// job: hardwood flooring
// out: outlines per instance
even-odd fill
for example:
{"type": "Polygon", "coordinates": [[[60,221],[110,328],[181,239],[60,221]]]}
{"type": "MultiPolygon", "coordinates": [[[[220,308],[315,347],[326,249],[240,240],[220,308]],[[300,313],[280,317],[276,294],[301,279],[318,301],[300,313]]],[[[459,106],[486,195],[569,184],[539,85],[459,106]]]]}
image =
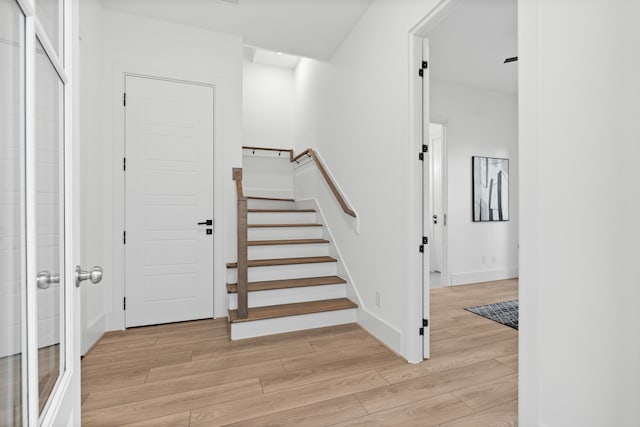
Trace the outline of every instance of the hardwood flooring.
{"type": "Polygon", "coordinates": [[[107,333],[82,361],[82,416],[83,426],[296,426],[486,426],[517,426],[517,331],[465,311],[464,307],[518,298],[517,281],[510,280],[432,290],[431,297],[431,359],[416,365],[407,364],[357,325],[352,324],[233,342],[229,342],[226,319],[201,321],[148,327],[107,333]]]}

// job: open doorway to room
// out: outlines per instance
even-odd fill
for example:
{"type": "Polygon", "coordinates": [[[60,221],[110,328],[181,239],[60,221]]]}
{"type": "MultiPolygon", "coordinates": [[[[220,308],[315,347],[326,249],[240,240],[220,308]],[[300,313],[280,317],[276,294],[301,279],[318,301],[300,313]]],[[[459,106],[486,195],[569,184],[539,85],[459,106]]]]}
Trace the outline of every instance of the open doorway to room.
{"type": "Polygon", "coordinates": [[[429,256],[430,289],[446,287],[449,283],[443,279],[447,276],[446,228],[447,222],[446,201],[447,197],[446,172],[446,125],[442,123],[436,123],[432,121],[429,125],[430,169],[430,175],[429,202],[431,217],[430,232],[431,240],[429,256]]]}
{"type": "MultiPolygon", "coordinates": [[[[475,330],[471,325],[477,324],[479,328],[505,328],[499,323],[486,323],[486,319],[468,311],[472,307],[515,300],[515,317],[517,330],[518,224],[517,14],[517,4],[508,0],[490,0],[480,3],[467,0],[450,0],[444,2],[415,27],[413,44],[414,63],[419,69],[416,94],[418,129],[416,140],[420,148],[420,165],[422,210],[421,225],[425,237],[422,269],[423,317],[424,332],[423,353],[425,358],[438,355],[439,342],[461,333],[473,335],[475,330]],[[460,297],[464,289],[437,289],[469,284],[474,298],[460,297]],[[441,320],[439,330],[430,330],[431,317],[441,320]],[[486,215],[474,215],[479,205],[486,215]],[[482,170],[477,165],[493,165],[482,170]]],[[[498,329],[495,333],[515,334],[498,329]]]]}

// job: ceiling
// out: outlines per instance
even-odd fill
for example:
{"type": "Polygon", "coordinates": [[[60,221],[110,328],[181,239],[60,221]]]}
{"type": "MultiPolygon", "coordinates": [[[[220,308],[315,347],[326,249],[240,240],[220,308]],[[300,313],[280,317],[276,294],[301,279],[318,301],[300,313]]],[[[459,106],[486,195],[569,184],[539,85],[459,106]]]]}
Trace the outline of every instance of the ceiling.
{"type": "Polygon", "coordinates": [[[465,84],[513,94],[517,93],[517,62],[503,64],[505,58],[517,56],[517,0],[465,0],[428,33],[429,43],[429,65],[432,78],[445,81],[465,84]]]}
{"type": "Polygon", "coordinates": [[[179,0],[101,0],[103,7],[110,10],[139,15],[220,32],[243,35],[245,45],[322,60],[328,60],[370,5],[373,0],[179,0]]]}

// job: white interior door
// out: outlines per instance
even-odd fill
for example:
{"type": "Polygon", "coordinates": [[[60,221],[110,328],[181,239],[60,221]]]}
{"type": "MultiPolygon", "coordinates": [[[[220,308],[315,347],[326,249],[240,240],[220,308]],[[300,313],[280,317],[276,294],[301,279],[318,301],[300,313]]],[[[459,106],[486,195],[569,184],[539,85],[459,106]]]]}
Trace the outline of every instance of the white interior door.
{"type": "Polygon", "coordinates": [[[75,222],[78,205],[74,188],[78,181],[72,116],[74,101],[70,73],[75,51],[71,43],[77,27],[77,1],[2,0],[0,4],[0,61],[2,72],[0,83],[0,156],[2,180],[0,187],[0,252],[3,275],[0,285],[4,310],[0,316],[0,329],[3,339],[0,343],[0,376],[3,389],[0,393],[0,425],[23,426],[75,426],[80,424],[80,358],[78,332],[78,291],[75,285],[74,260],[78,257],[75,222]]]}
{"type": "MultiPolygon", "coordinates": [[[[425,244],[423,256],[423,317],[427,322],[426,326],[423,323],[423,357],[426,359],[430,357],[430,263],[430,256],[431,244],[425,244]]],[[[423,236],[427,236],[432,242],[432,237],[430,236],[432,215],[431,201],[429,195],[431,183],[431,173],[430,169],[431,161],[431,149],[427,152],[423,153],[423,210],[423,236]]],[[[430,137],[429,138],[430,106],[429,100],[430,92],[430,75],[429,66],[423,67],[422,90],[423,95],[422,110],[423,131],[422,140],[424,145],[429,145],[430,137]]],[[[428,39],[423,39],[423,61],[429,64],[429,48],[428,39]]]]}
{"type": "Polygon", "coordinates": [[[210,86],[128,75],[125,82],[126,100],[125,112],[126,188],[126,286],[125,327],[165,323],[213,317],[213,224],[206,221],[213,221],[213,122],[214,92],[210,86]]]}

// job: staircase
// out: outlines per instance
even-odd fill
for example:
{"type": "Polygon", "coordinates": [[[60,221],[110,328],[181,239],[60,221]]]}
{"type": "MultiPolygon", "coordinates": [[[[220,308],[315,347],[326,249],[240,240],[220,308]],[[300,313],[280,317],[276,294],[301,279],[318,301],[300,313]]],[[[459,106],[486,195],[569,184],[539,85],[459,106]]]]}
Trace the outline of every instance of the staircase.
{"type": "Polygon", "coordinates": [[[355,322],[357,305],[347,298],[347,281],[338,275],[338,260],[330,255],[330,242],[316,210],[296,208],[296,200],[287,198],[247,196],[247,218],[248,314],[245,319],[238,316],[238,266],[236,262],[227,264],[227,289],[229,308],[229,318],[232,340],[275,334],[355,322]]]}

